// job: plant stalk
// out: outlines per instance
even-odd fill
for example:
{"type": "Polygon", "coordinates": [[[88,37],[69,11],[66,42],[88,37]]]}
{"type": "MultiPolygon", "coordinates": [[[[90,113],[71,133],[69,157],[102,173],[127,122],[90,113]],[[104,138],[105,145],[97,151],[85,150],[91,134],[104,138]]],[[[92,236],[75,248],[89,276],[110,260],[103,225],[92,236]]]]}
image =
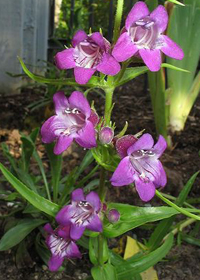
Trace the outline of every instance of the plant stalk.
{"type": "Polygon", "coordinates": [[[123,11],[124,0],[118,0],[117,2],[117,6],[115,18],[114,27],[113,40],[113,44],[115,44],[119,36],[120,32],[121,22],[123,11]]]}

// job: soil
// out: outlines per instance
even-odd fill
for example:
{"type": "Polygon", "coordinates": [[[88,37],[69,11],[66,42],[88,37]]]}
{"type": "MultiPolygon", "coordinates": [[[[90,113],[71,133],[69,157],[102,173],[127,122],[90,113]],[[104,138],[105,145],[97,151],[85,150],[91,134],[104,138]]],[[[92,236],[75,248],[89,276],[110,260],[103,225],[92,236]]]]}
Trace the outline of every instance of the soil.
{"type": "MultiPolygon", "coordinates": [[[[177,135],[173,136],[173,148],[165,152],[161,160],[167,173],[168,179],[168,184],[163,191],[176,197],[187,181],[195,172],[199,170],[200,162],[199,152],[200,148],[200,98],[198,98],[191,112],[186,124],[184,131],[177,135]]],[[[113,119],[116,123],[118,132],[122,129],[127,120],[129,124],[127,133],[134,134],[144,129],[156,138],[155,128],[151,106],[150,96],[146,84],[146,78],[143,76],[136,79],[117,89],[114,97],[115,107],[113,111],[113,119]]],[[[16,265],[15,259],[13,251],[9,251],[1,253],[0,260],[0,279],[21,280],[28,280],[37,279],[41,280],[52,279],[86,279],[89,273],[90,267],[87,252],[83,254],[83,260],[79,261],[68,262],[66,271],[54,273],[49,272],[47,267],[40,262],[35,255],[31,256],[31,261],[27,267],[19,268],[16,265]]],[[[27,109],[27,105],[38,99],[38,92],[36,96],[32,90],[24,90],[20,95],[4,97],[0,95],[0,110],[1,130],[5,133],[0,133],[1,141],[8,141],[10,135],[14,130],[29,130],[34,127],[40,126],[44,119],[44,111],[40,110],[32,113],[27,109]]],[[[199,265],[200,257],[200,248],[184,243],[180,246],[174,246],[173,248],[164,260],[156,265],[156,269],[160,280],[200,280],[200,269],[199,265]]],[[[125,203],[141,206],[144,205],[138,198],[137,194],[129,187],[117,188],[110,187],[107,197],[108,200],[125,203]]],[[[100,115],[103,111],[103,100],[101,96],[90,93],[89,99],[94,101],[100,115]]],[[[190,198],[199,198],[200,188],[200,179],[198,176],[190,194],[190,198]]],[[[71,163],[68,168],[72,168],[77,164],[78,160],[77,154],[81,153],[76,146],[70,156],[71,163]]],[[[150,233],[139,229],[131,233],[140,240],[148,237],[150,233]]],[[[163,203],[156,198],[151,201],[150,205],[160,205],[163,203]]],[[[3,156],[0,149],[0,161],[7,165],[8,163],[3,156]]],[[[3,228],[1,232],[3,235],[3,228]]]]}

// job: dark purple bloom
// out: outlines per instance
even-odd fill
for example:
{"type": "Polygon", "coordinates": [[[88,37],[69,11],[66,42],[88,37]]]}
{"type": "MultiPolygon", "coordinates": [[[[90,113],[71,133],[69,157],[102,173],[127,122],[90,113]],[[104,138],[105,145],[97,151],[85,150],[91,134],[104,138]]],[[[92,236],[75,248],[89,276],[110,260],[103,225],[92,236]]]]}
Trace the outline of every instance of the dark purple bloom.
{"type": "Polygon", "coordinates": [[[80,84],[86,84],[94,73],[97,71],[101,72],[107,75],[116,75],[120,70],[120,64],[111,56],[110,51],[110,43],[98,32],[92,33],[91,35],[87,35],[84,31],[80,30],[74,35],[72,42],[72,48],[69,48],[57,53],[55,59],[56,64],[59,69],[69,69],[74,68],[74,74],[76,82],[80,84]]]}
{"type": "Polygon", "coordinates": [[[73,140],[74,140],[81,146],[85,148],[92,148],[96,146],[96,135],[94,126],[96,125],[96,120],[93,115],[95,114],[91,109],[89,104],[87,100],[81,92],[74,91],[69,98],[66,98],[64,92],[58,92],[54,95],[53,99],[55,106],[55,110],[56,114],[48,119],[43,125],[41,129],[42,139],[43,143],[50,143],[56,140],[56,144],[54,148],[54,154],[60,154],[70,146],[73,140]]]}
{"type": "Polygon", "coordinates": [[[99,139],[102,144],[110,144],[113,139],[114,135],[114,133],[113,129],[107,126],[102,128],[101,129],[99,133],[99,139]]]}
{"type": "Polygon", "coordinates": [[[167,36],[162,34],[166,30],[168,22],[168,16],[167,12],[164,7],[160,4],[151,14],[149,11],[146,4],[140,1],[134,5],[127,18],[125,23],[125,27],[114,48],[112,54],[119,62],[125,61],[134,55],[140,55],[144,62],[151,71],[158,71],[161,66],[161,51],[166,55],[172,58],[180,60],[184,58],[184,54],[181,48],[167,36]]]}
{"type": "Polygon", "coordinates": [[[70,235],[72,239],[79,239],[82,235],[85,229],[86,228],[92,231],[98,232],[102,232],[102,223],[99,217],[99,213],[101,209],[101,202],[98,195],[94,192],[90,192],[86,197],[84,197],[83,190],[79,188],[72,192],[71,204],[64,207],[60,210],[56,217],[57,222],[63,226],[71,224],[70,235]]]}
{"type": "Polygon", "coordinates": [[[46,224],[44,228],[44,229],[48,234],[47,238],[46,239],[46,243],[51,252],[52,255],[50,259],[48,264],[51,271],[57,271],[62,264],[65,258],[81,258],[81,254],[77,246],[74,242],[70,237],[70,225],[63,227],[59,226],[56,230],[53,230],[50,224],[46,224]]]}
{"type": "Polygon", "coordinates": [[[138,193],[140,197],[143,201],[149,201],[154,196],[155,192],[155,188],[160,187],[164,187],[166,184],[166,176],[165,172],[161,163],[158,159],[163,153],[167,146],[165,139],[160,135],[158,141],[154,146],[154,140],[150,134],[145,134],[136,141],[134,137],[131,144],[130,138],[127,145],[126,137],[124,140],[124,146],[121,142],[121,152],[122,159],[114,173],[111,179],[112,186],[121,186],[128,185],[134,182],[138,193]]]}
{"type": "Polygon", "coordinates": [[[120,215],[119,211],[115,209],[111,209],[108,213],[107,217],[108,219],[111,223],[115,223],[119,221],[120,217],[120,215]]]}

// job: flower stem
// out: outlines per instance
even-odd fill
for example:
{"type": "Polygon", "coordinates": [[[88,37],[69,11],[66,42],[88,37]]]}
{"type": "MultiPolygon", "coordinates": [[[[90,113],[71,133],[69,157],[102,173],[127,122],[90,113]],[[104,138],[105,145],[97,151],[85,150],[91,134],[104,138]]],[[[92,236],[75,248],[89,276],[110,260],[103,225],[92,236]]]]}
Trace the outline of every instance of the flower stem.
{"type": "Polygon", "coordinates": [[[121,21],[122,17],[123,9],[124,0],[118,0],[117,2],[117,6],[115,18],[114,27],[113,42],[113,44],[116,43],[116,42],[118,38],[120,33],[121,21]]]}
{"type": "Polygon", "coordinates": [[[104,240],[102,235],[100,234],[99,233],[98,240],[98,259],[99,265],[103,265],[104,261],[103,260],[103,242],[104,240]]]}
{"type": "Polygon", "coordinates": [[[114,88],[110,87],[110,88],[105,89],[105,111],[104,116],[105,124],[108,125],[110,124],[111,115],[113,106],[113,102],[112,100],[113,96],[114,88]]]}
{"type": "Polygon", "coordinates": [[[104,202],[106,193],[105,184],[106,174],[106,170],[102,167],[101,166],[100,173],[100,178],[99,189],[98,194],[99,192],[99,196],[101,200],[101,202],[104,202]]]}
{"type": "Polygon", "coordinates": [[[200,216],[198,216],[189,212],[183,208],[178,206],[178,205],[175,204],[163,196],[161,194],[157,189],[156,191],[156,195],[163,201],[167,204],[181,213],[187,216],[196,220],[199,220],[200,222],[200,216]]]}

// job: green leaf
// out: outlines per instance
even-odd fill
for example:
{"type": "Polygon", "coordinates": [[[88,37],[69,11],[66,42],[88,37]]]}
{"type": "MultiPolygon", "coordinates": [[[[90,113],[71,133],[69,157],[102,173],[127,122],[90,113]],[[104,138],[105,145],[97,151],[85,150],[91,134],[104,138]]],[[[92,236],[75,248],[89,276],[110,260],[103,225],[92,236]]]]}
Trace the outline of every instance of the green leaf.
{"type": "Polygon", "coordinates": [[[33,230],[39,226],[47,222],[47,221],[39,219],[24,219],[18,224],[14,227],[7,231],[2,238],[0,242],[0,251],[8,250],[9,249],[13,247],[19,243],[33,230]]]}
{"type": "Polygon", "coordinates": [[[116,87],[119,86],[120,86],[124,84],[138,76],[147,72],[148,70],[149,69],[145,66],[141,66],[143,67],[130,67],[126,69],[122,77],[123,78],[120,78],[121,72],[115,76],[114,75],[114,79],[113,83],[116,87]]]}
{"type": "Polygon", "coordinates": [[[178,5],[185,6],[184,4],[176,0],[168,0],[168,1],[178,5]]]}
{"type": "Polygon", "coordinates": [[[0,163],[0,169],[7,180],[22,196],[34,206],[41,211],[42,211],[47,214],[54,217],[60,209],[60,207],[56,204],[44,198],[37,194],[32,191],[20,181],[11,173],[0,163]]]}
{"type": "Polygon", "coordinates": [[[75,80],[73,78],[61,79],[49,79],[41,76],[35,75],[28,70],[28,69],[20,57],[18,57],[18,58],[23,69],[26,74],[33,80],[39,83],[56,85],[63,86],[63,85],[67,85],[76,87],[77,86],[82,87],[80,86],[87,87],[102,87],[102,85],[100,85],[99,78],[94,76],[90,79],[88,83],[83,85],[79,84],[77,84],[75,80]]]}
{"type": "MultiPolygon", "coordinates": [[[[165,257],[166,255],[170,250],[173,244],[173,235],[171,234],[166,240],[163,245],[154,251],[149,253],[146,253],[142,256],[136,257],[134,256],[126,260],[127,261],[123,260],[121,264],[119,264],[119,260],[116,266],[117,275],[119,280],[128,280],[130,275],[136,275],[144,271],[153,266],[165,257]]],[[[111,257],[111,261],[114,266],[115,264],[115,259],[111,257]]]]}
{"type": "Polygon", "coordinates": [[[85,155],[75,175],[75,180],[77,180],[81,174],[94,160],[93,154],[92,153],[90,149],[85,155]]]}
{"type": "Polygon", "coordinates": [[[187,70],[179,67],[177,67],[171,64],[167,63],[162,63],[161,67],[166,68],[167,68],[178,71],[188,73],[189,73],[191,72],[187,70]]]}
{"type": "Polygon", "coordinates": [[[59,183],[62,169],[62,155],[55,155],[53,151],[54,147],[54,143],[50,143],[52,144],[45,145],[45,146],[49,160],[50,160],[51,171],[52,181],[52,185],[54,196],[54,201],[56,201],[58,194],[59,183]]]}
{"type": "Polygon", "coordinates": [[[89,242],[89,254],[90,260],[94,265],[98,265],[100,262],[101,260],[102,264],[103,264],[107,262],[109,255],[107,242],[106,238],[105,238],[101,235],[100,235],[96,237],[90,237],[89,242]],[[100,246],[102,246],[102,258],[100,261],[99,256],[99,241],[101,238],[101,242],[100,246]]]}
{"type": "MultiPolygon", "coordinates": [[[[158,247],[161,242],[166,235],[169,231],[174,221],[174,218],[176,217],[171,217],[167,219],[160,222],[151,235],[147,245],[149,249],[153,250],[158,247]]],[[[188,181],[180,193],[178,197],[175,202],[176,202],[177,205],[182,206],[185,201],[186,200],[189,193],[196,178],[199,173],[200,172],[196,172],[188,181]]]]}
{"type": "Polygon", "coordinates": [[[91,269],[91,273],[94,280],[116,280],[118,279],[117,276],[116,272],[115,267],[108,263],[102,266],[96,266],[91,269]]]}
{"type": "Polygon", "coordinates": [[[200,247],[200,239],[194,238],[196,237],[191,236],[188,234],[187,234],[180,232],[180,236],[181,240],[182,240],[192,245],[200,247]]]}
{"type": "Polygon", "coordinates": [[[161,220],[172,216],[178,214],[179,212],[174,209],[170,207],[160,206],[162,207],[139,207],[122,204],[116,203],[110,203],[108,206],[109,209],[116,209],[118,210],[120,214],[120,218],[118,222],[114,224],[108,223],[106,220],[104,223],[104,230],[103,234],[107,237],[112,238],[112,237],[116,237],[132,229],[147,223],[150,222],[161,220]]]}

